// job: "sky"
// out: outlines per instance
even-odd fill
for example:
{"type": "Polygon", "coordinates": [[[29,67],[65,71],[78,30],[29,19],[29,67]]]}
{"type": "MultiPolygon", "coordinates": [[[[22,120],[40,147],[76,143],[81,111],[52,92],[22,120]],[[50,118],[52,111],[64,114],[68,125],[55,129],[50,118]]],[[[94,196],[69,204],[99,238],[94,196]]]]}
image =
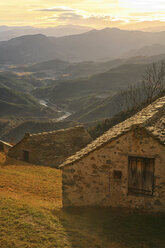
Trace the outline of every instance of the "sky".
{"type": "Polygon", "coordinates": [[[80,0],[32,0],[8,0],[4,1],[0,1],[0,25],[15,26],[30,26],[43,27],[63,25],[68,25],[66,24],[89,26],[94,28],[115,27],[131,29],[144,29],[147,27],[154,27],[165,26],[165,0],[80,0]]]}

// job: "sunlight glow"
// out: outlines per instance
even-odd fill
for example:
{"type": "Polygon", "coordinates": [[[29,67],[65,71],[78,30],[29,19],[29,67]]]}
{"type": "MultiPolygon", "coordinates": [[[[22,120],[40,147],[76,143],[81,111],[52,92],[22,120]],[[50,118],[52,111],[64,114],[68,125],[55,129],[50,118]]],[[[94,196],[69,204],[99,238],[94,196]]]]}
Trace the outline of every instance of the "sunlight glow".
{"type": "Polygon", "coordinates": [[[107,26],[111,27],[115,26],[120,28],[124,25],[130,22],[136,23],[143,22],[153,22],[153,25],[164,25],[165,19],[165,0],[96,0],[62,0],[58,1],[48,0],[46,2],[43,0],[9,0],[7,1],[0,2],[0,25],[8,25],[10,26],[15,25],[24,26],[22,25],[45,26],[53,26],[71,24],[85,25],[90,26],[96,28],[107,27],[107,26]]]}

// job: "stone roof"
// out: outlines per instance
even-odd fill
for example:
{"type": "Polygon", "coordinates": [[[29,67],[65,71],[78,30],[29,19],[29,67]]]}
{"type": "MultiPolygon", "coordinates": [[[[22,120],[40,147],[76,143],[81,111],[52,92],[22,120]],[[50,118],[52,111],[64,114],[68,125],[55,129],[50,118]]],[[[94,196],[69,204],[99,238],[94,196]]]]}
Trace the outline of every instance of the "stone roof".
{"type": "Polygon", "coordinates": [[[40,160],[42,160],[42,163],[48,165],[56,166],[64,162],[66,158],[67,158],[83,148],[92,141],[92,139],[90,135],[87,131],[83,126],[78,126],[74,127],[50,132],[45,132],[34,134],[26,133],[23,139],[10,149],[9,156],[13,157],[18,150],[25,150],[30,151],[34,153],[36,153],[36,157],[38,158],[38,164],[41,164],[40,160]]]}
{"type": "Polygon", "coordinates": [[[90,139],[91,142],[91,138],[89,134],[83,126],[84,125],[79,125],[74,127],[62,129],[53,131],[37,133],[25,133],[25,134],[22,140],[19,141],[14,147],[18,145],[20,143],[25,139],[30,139],[31,141],[36,140],[39,142],[41,140],[49,138],[50,144],[51,142],[51,137],[55,137],[59,139],[58,140],[63,137],[64,138],[69,135],[74,135],[75,132],[82,134],[82,136],[85,135],[85,137],[90,139]]]}
{"type": "Polygon", "coordinates": [[[110,129],[101,136],[88,145],[83,149],[79,151],[74,155],[70,157],[62,164],[58,167],[60,168],[64,167],[64,166],[72,164],[77,161],[86,156],[93,151],[101,147],[110,141],[115,139],[138,126],[144,128],[162,144],[165,145],[165,96],[158,99],[154,102],[145,108],[143,109],[135,115],[120,123],[116,125],[110,129]]]}

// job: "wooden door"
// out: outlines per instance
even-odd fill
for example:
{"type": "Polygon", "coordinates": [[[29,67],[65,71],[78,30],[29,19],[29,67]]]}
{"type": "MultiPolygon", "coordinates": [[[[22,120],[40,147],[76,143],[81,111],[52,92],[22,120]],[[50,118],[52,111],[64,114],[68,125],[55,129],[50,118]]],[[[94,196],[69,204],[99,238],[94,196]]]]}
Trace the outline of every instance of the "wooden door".
{"type": "Polygon", "coordinates": [[[153,194],[154,178],[154,159],[150,158],[133,157],[129,157],[128,179],[128,192],[132,193],[136,193],[148,195],[152,195],[153,194]]]}
{"type": "Polygon", "coordinates": [[[23,159],[25,162],[29,162],[29,152],[27,151],[23,151],[23,159]]]}

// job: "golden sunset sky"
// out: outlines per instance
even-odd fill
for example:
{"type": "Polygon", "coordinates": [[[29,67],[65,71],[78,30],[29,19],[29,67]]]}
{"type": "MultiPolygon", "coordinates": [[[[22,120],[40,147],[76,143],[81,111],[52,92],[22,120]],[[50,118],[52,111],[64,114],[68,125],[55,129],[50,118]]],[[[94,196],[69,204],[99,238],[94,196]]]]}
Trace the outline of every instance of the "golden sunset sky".
{"type": "Polygon", "coordinates": [[[165,26],[165,0],[80,0],[32,0],[6,0],[0,1],[0,25],[17,26],[28,26],[26,25],[41,27],[64,25],[68,24],[90,26],[96,28],[112,27],[127,28],[135,28],[139,29],[151,26],[165,26]]]}

